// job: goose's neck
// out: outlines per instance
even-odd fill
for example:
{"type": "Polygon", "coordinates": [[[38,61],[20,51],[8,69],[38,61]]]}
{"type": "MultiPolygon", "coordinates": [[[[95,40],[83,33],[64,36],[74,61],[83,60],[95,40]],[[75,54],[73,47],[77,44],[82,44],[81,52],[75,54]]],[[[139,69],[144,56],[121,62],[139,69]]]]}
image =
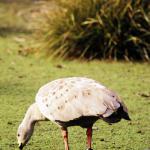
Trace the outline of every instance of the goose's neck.
{"type": "Polygon", "coordinates": [[[47,120],[41,113],[36,103],[35,103],[31,105],[28,109],[26,113],[22,123],[25,125],[28,125],[26,124],[30,125],[29,124],[31,125],[32,124],[34,124],[38,121],[46,121],[47,120]]]}

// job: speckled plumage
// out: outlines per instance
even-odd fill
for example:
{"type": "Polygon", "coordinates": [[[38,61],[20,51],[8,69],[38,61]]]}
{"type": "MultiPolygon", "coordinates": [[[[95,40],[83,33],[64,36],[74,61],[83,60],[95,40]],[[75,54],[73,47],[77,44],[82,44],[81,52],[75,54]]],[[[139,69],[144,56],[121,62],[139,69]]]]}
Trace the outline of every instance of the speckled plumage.
{"type": "MultiPolygon", "coordinates": [[[[41,87],[38,92],[36,96],[36,101],[42,114],[47,118],[54,122],[57,120],[65,122],[79,118],[83,116],[98,116],[102,115],[104,117],[108,117],[120,107],[120,103],[122,103],[117,95],[113,92],[109,90],[105,87],[96,81],[95,80],[82,77],[73,77],[69,78],[64,78],[55,80],[41,87]]],[[[126,107],[124,105],[124,110],[127,111],[126,107]]]]}
{"type": "Polygon", "coordinates": [[[64,78],[55,80],[41,87],[38,92],[36,96],[36,102],[31,105],[28,109],[21,123],[18,128],[17,135],[18,142],[20,150],[26,145],[33,133],[36,122],[41,121],[46,121],[50,120],[56,123],[61,128],[61,132],[64,140],[65,150],[69,150],[68,137],[68,133],[67,129],[69,126],[73,126],[77,125],[87,129],[86,133],[87,137],[87,146],[88,150],[92,150],[92,127],[95,122],[99,119],[101,119],[106,122],[110,124],[119,122],[121,119],[130,120],[127,110],[126,106],[124,104],[116,94],[102,85],[98,82],[94,80],[82,77],[71,77],[69,78],[64,78]]]}

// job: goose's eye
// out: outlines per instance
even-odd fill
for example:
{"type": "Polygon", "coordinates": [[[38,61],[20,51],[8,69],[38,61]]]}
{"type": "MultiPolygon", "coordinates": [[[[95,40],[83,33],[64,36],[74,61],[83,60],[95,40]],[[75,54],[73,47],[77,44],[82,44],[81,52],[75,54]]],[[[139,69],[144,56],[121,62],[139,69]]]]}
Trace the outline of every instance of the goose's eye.
{"type": "Polygon", "coordinates": [[[21,134],[17,134],[18,138],[20,135],[21,134]]]}

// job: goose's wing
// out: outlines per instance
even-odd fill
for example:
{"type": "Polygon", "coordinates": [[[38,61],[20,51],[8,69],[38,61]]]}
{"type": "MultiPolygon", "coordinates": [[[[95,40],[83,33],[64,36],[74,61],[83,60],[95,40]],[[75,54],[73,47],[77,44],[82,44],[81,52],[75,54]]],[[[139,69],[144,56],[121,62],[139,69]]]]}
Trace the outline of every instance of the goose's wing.
{"type": "Polygon", "coordinates": [[[82,116],[97,116],[102,115],[106,117],[110,115],[120,107],[120,103],[116,100],[116,96],[114,93],[113,95],[103,86],[95,81],[91,79],[83,78],[75,77],[77,78],[66,78],[53,81],[47,84],[41,88],[37,94],[36,99],[36,101],[42,114],[49,119],[53,121],[57,120],[64,121],[68,121],[73,120],[82,116]]]}

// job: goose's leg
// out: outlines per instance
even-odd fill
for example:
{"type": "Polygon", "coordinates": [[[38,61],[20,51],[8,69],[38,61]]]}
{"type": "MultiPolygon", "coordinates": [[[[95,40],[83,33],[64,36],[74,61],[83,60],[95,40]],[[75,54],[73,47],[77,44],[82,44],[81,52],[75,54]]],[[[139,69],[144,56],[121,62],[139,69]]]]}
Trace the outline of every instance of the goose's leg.
{"type": "Polygon", "coordinates": [[[91,146],[92,140],[92,127],[89,128],[88,127],[86,132],[87,138],[87,145],[88,149],[86,150],[92,150],[91,146]]]}
{"type": "Polygon", "coordinates": [[[64,140],[65,148],[65,150],[69,150],[68,137],[68,133],[67,128],[61,128],[62,135],[64,140]]]}

